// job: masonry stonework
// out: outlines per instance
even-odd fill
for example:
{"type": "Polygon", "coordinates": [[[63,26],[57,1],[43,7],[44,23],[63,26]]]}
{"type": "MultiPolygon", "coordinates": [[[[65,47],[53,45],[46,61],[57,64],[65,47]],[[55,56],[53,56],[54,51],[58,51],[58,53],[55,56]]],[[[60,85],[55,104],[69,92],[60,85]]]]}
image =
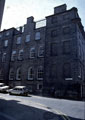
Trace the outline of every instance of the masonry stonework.
{"type": "Polygon", "coordinates": [[[32,16],[28,18],[27,17],[27,22],[24,26],[24,31],[22,26],[21,28],[20,26],[20,30],[13,28],[0,32],[0,82],[4,82],[12,87],[16,86],[17,85],[25,85],[31,90],[35,93],[41,93],[53,95],[60,96],[64,96],[75,95],[78,97],[82,97],[85,81],[85,34],[84,29],[82,25],[81,20],[78,14],[77,10],[78,9],[74,7],[67,11],[67,7],[65,3],[64,5],[59,6],[54,8],[54,14],[46,17],[46,25],[42,27],[36,28],[36,22],[35,22],[33,17],[32,16]],[[8,41],[8,45],[4,47],[4,44],[7,44],[7,39],[8,41]],[[2,59],[6,59],[7,60],[2,61],[2,59]],[[3,56],[3,53],[7,54],[3,56]]]}

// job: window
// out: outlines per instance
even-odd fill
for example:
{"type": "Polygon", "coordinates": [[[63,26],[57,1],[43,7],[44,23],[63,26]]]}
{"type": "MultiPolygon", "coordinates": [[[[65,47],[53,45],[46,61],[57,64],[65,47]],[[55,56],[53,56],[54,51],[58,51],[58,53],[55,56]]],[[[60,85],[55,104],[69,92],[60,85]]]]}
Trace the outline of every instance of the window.
{"type": "Polygon", "coordinates": [[[17,44],[21,44],[21,37],[18,37],[17,40],[17,44]]]}
{"type": "Polygon", "coordinates": [[[70,32],[70,27],[63,27],[63,34],[69,34],[70,32]]]}
{"type": "Polygon", "coordinates": [[[57,21],[57,16],[53,16],[52,19],[52,23],[56,23],[57,21]]]}
{"type": "Polygon", "coordinates": [[[5,40],[4,42],[4,46],[7,47],[8,45],[8,40],[5,40]]]}
{"type": "Polygon", "coordinates": [[[43,67],[41,66],[38,67],[37,76],[38,81],[39,80],[43,80],[43,67]]]}
{"type": "Polygon", "coordinates": [[[65,63],[63,67],[64,78],[71,78],[71,64],[69,63],[65,63]]]}
{"type": "Polygon", "coordinates": [[[38,57],[44,57],[44,46],[40,46],[39,48],[38,57]]]}
{"type": "Polygon", "coordinates": [[[3,74],[4,76],[3,72],[3,71],[4,70],[0,69],[0,80],[3,80],[3,74]]]}
{"type": "Polygon", "coordinates": [[[57,56],[58,52],[58,44],[56,43],[52,43],[51,46],[51,55],[53,56],[57,56]]]}
{"type": "Polygon", "coordinates": [[[42,84],[37,84],[37,90],[42,90],[43,86],[42,84]]]}
{"type": "Polygon", "coordinates": [[[33,80],[34,76],[34,70],[31,66],[28,70],[28,80],[33,80]]]}
{"type": "Polygon", "coordinates": [[[25,42],[29,42],[30,40],[30,35],[26,35],[26,39],[25,42]]]}
{"type": "Polygon", "coordinates": [[[13,68],[11,68],[9,74],[9,80],[14,80],[14,72],[13,68]]]}
{"type": "Polygon", "coordinates": [[[35,35],[35,40],[39,40],[40,38],[40,32],[36,32],[35,35]]]}
{"type": "Polygon", "coordinates": [[[6,33],[6,36],[9,36],[10,32],[8,30],[6,33]]]}
{"type": "Polygon", "coordinates": [[[19,68],[17,69],[16,78],[17,80],[21,80],[21,69],[19,68]]]}
{"type": "Polygon", "coordinates": [[[52,30],[51,35],[51,37],[56,37],[57,35],[57,30],[52,30]]]}
{"type": "Polygon", "coordinates": [[[54,81],[57,77],[57,71],[58,73],[56,64],[52,64],[50,68],[50,76],[49,76],[52,80],[53,83],[54,81]]]}
{"type": "Polygon", "coordinates": [[[69,41],[64,41],[63,44],[63,53],[65,54],[69,54],[71,50],[71,45],[70,47],[71,42],[69,41]]]}
{"type": "Polygon", "coordinates": [[[18,60],[23,60],[23,49],[21,50],[19,50],[18,60]]]}
{"type": "Polygon", "coordinates": [[[69,14],[64,14],[63,17],[64,21],[65,20],[69,19],[69,14]]]}
{"type": "Polygon", "coordinates": [[[11,61],[14,61],[16,58],[16,51],[13,51],[11,57],[11,61]]]}
{"type": "Polygon", "coordinates": [[[5,62],[6,60],[6,53],[3,53],[2,58],[2,62],[5,62]]]}
{"type": "Polygon", "coordinates": [[[35,56],[35,48],[31,48],[30,51],[30,58],[34,58],[35,56]]]}

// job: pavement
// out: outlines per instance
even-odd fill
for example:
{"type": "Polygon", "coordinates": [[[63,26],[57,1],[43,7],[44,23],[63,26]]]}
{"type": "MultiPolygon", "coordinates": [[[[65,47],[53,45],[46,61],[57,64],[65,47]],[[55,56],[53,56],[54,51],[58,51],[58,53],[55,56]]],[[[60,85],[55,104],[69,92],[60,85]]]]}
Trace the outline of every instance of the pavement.
{"type": "MultiPolygon", "coordinates": [[[[49,99],[47,100],[47,98],[39,97],[36,96],[32,97],[24,97],[12,96],[0,94],[0,120],[70,120],[72,119],[67,116],[69,115],[64,114],[64,112],[62,113],[59,109],[55,109],[44,104],[37,102],[36,103],[36,99],[38,100],[39,98],[41,102],[41,98],[42,99],[49,101],[49,99]],[[31,100],[33,97],[34,101],[31,100]]],[[[78,119],[76,120],[80,120],[82,119],[78,119]]],[[[56,104],[55,105],[56,107],[56,104]]]]}

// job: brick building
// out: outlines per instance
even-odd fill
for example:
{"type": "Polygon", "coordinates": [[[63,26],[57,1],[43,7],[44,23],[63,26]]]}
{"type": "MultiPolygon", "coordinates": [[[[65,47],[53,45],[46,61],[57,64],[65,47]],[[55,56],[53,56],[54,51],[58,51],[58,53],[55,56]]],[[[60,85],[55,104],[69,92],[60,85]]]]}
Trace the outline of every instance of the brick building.
{"type": "Polygon", "coordinates": [[[85,34],[84,29],[82,25],[81,20],[78,14],[77,10],[78,9],[74,7],[69,10],[66,9],[66,4],[62,5],[54,8],[54,14],[46,17],[46,19],[39,22],[35,22],[33,17],[28,17],[27,22],[24,26],[25,27],[20,27],[20,30],[13,28],[0,32],[0,82],[4,82],[12,87],[18,85],[25,85],[35,92],[42,92],[42,89],[44,93],[50,94],[53,92],[51,91],[56,91],[59,95],[63,95],[64,96],[72,93],[79,93],[78,95],[82,97],[82,93],[84,88],[85,76],[85,34]],[[39,25],[41,26],[37,26],[37,24],[39,25]]]}

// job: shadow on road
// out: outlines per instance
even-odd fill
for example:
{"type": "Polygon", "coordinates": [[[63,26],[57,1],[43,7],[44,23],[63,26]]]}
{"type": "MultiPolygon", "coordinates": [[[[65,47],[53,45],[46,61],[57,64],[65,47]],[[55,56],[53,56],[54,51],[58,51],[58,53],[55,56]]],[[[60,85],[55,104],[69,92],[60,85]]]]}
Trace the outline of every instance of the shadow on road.
{"type": "MultiPolygon", "coordinates": [[[[21,101],[12,100],[8,100],[0,99],[0,120],[66,120],[64,119],[68,120],[68,118],[60,114],[56,114],[47,109],[42,107],[42,106],[33,107],[31,102],[31,105],[25,105],[21,103],[19,102],[21,101]]],[[[69,117],[69,119],[74,120],[81,120],[79,119],[69,117]]]]}

